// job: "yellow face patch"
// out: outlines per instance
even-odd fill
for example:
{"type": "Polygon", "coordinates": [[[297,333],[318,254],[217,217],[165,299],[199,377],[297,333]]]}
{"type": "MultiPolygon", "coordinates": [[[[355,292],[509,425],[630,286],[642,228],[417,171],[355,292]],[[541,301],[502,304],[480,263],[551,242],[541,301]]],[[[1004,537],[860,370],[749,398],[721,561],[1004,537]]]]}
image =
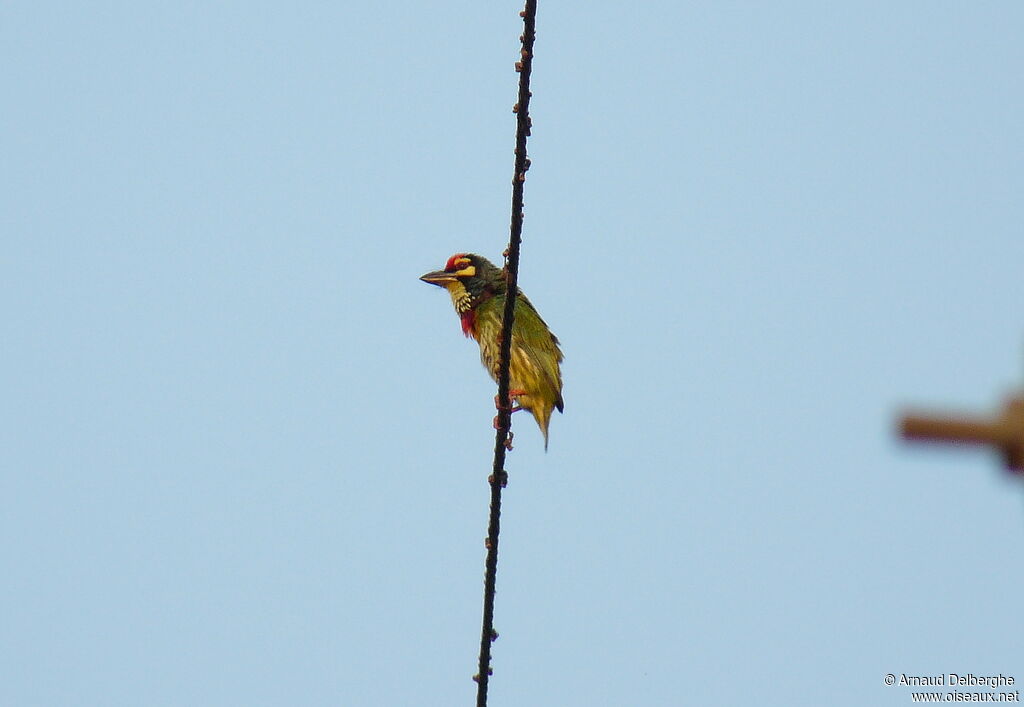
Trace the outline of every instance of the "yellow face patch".
{"type": "MultiPolygon", "coordinates": [[[[470,277],[475,276],[476,272],[475,266],[470,265],[466,267],[453,273],[456,277],[470,277]]],[[[461,259],[460,261],[456,261],[457,264],[461,264],[462,261],[469,262],[468,259],[461,259]]]]}

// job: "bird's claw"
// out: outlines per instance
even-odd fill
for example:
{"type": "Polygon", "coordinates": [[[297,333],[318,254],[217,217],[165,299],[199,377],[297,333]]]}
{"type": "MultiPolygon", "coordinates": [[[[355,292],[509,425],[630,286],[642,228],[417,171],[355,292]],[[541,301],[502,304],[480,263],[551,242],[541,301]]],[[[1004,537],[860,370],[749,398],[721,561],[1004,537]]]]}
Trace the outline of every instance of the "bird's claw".
{"type": "Polygon", "coordinates": [[[525,390],[517,389],[513,389],[508,392],[509,405],[506,406],[501,404],[499,395],[495,395],[494,400],[496,409],[500,411],[503,410],[507,410],[512,413],[523,409],[521,405],[517,406],[514,399],[519,396],[527,394],[525,390]]]}

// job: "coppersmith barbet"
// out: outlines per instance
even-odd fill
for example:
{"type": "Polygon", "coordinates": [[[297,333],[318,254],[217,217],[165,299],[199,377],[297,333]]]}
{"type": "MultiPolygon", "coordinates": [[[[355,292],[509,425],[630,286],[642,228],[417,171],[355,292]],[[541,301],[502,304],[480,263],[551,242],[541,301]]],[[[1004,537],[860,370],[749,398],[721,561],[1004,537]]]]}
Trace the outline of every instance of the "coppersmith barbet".
{"type": "MultiPolygon", "coordinates": [[[[509,389],[509,397],[532,414],[544,436],[546,451],[548,440],[548,428],[553,407],[563,412],[562,385],[560,363],[563,359],[558,340],[522,292],[517,291],[512,332],[509,389]]],[[[449,258],[444,269],[422,275],[421,281],[447,288],[460,319],[463,333],[478,342],[482,363],[496,382],[498,377],[501,328],[507,285],[504,272],[485,258],[476,254],[458,253],[449,258]]]]}

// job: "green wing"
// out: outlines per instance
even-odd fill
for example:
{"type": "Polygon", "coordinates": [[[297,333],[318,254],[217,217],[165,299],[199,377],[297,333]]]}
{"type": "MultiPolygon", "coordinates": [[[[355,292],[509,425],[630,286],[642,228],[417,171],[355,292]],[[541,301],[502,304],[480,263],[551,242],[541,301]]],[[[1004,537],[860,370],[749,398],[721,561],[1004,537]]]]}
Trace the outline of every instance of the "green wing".
{"type": "Polygon", "coordinates": [[[516,299],[516,308],[513,335],[513,344],[519,346],[530,360],[536,364],[539,370],[541,387],[545,389],[542,396],[562,412],[563,408],[561,374],[559,365],[563,358],[557,337],[553,334],[527,298],[520,293],[516,299]]]}

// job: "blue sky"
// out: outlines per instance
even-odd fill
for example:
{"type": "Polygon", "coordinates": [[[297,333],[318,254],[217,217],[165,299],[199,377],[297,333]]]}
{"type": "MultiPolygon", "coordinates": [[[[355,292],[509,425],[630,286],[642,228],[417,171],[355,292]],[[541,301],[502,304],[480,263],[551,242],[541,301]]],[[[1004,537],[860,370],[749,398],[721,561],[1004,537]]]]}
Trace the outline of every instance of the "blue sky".
{"type": "MultiPolygon", "coordinates": [[[[416,279],[461,250],[500,259],[508,234],[520,5],[500,4],[38,3],[8,2],[0,11],[5,107],[0,113],[3,347],[0,499],[3,705],[448,705],[473,703],[495,390],[443,293],[416,279]]],[[[530,418],[518,418],[503,517],[491,705],[904,705],[910,690],[882,685],[885,674],[1023,674],[1022,490],[986,453],[906,448],[893,438],[893,419],[906,403],[987,412],[1024,379],[1022,255],[1024,9],[1017,3],[540,3],[520,284],[564,343],[565,413],[552,420],[549,453],[530,418]]]]}

